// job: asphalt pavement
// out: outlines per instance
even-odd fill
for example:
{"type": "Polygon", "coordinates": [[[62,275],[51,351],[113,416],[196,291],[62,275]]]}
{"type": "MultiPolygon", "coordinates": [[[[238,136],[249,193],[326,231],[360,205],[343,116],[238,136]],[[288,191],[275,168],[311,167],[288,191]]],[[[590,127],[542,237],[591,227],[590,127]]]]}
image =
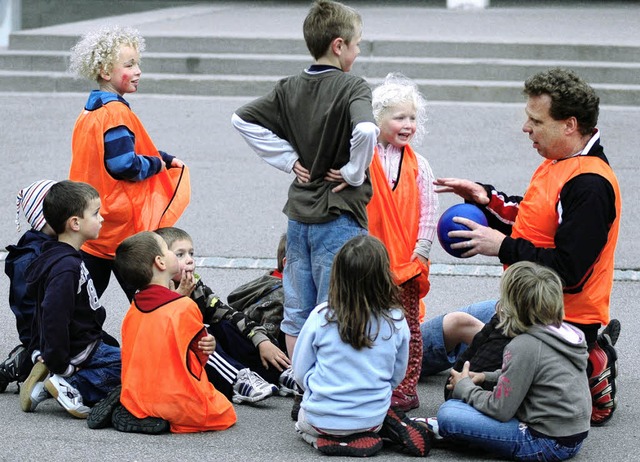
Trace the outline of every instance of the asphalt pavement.
{"type": "MultiPolygon", "coordinates": [[[[230,115],[248,98],[190,97],[144,95],[144,74],[138,94],[127,97],[159,148],[182,158],[192,170],[193,201],[178,224],[193,235],[203,279],[224,297],[237,285],[256,277],[272,265],[279,236],[287,227],[282,210],[290,177],[266,165],[251,152],[230,125],[230,115]]],[[[228,431],[185,435],[149,436],[88,429],[85,422],[72,418],[53,401],[43,403],[35,413],[21,413],[14,385],[0,396],[0,461],[50,460],[133,461],[219,460],[224,461],[284,461],[325,459],[297,437],[290,419],[291,399],[275,397],[253,406],[237,405],[238,423],[228,431]]],[[[620,181],[623,197],[623,218],[616,260],[616,279],[612,295],[611,313],[623,322],[619,346],[618,412],[607,426],[592,429],[576,461],[638,460],[640,419],[639,360],[632,354],[639,350],[640,327],[635,316],[640,296],[639,270],[640,249],[636,242],[640,214],[639,169],[636,138],[640,107],[601,107],[600,126],[604,148],[620,181]]],[[[488,39],[554,41],[569,40],[640,44],[636,23],[640,15],[638,2],[542,2],[542,6],[492,8],[481,12],[454,12],[409,1],[408,5],[355,3],[365,20],[365,35],[406,36],[468,36],[470,41],[488,39]]],[[[428,135],[416,150],[428,158],[436,176],[455,176],[489,182],[512,194],[522,193],[540,159],[521,130],[524,104],[473,104],[440,102],[429,104],[428,135]]],[[[0,92],[0,127],[4,165],[0,175],[0,242],[6,246],[19,238],[14,225],[16,192],[37,178],[64,179],[68,173],[72,126],[86,99],[86,93],[37,94],[0,92]]],[[[297,34],[308,5],[294,2],[222,2],[111,18],[110,21],[135,25],[146,35],[253,34],[291,36],[297,34]]],[[[436,244],[433,251],[432,289],[426,299],[428,318],[472,302],[497,297],[500,268],[494,258],[478,257],[462,261],[449,256],[436,244]]],[[[114,280],[102,300],[108,311],[106,330],[119,338],[121,320],[129,304],[114,280]]],[[[438,410],[445,373],[420,384],[421,407],[410,415],[431,416],[438,410]]],[[[8,308],[0,311],[0,356],[6,354],[16,343],[14,320],[8,308]]],[[[461,454],[439,449],[429,455],[434,460],[493,460],[477,454],[461,454]]],[[[378,460],[404,460],[409,458],[385,447],[378,460]]],[[[8,278],[0,278],[0,299],[8,297],[8,278]]],[[[95,21],[53,27],[83,30],[95,21]]],[[[442,210],[459,200],[446,195],[440,199],[442,210]]]]}

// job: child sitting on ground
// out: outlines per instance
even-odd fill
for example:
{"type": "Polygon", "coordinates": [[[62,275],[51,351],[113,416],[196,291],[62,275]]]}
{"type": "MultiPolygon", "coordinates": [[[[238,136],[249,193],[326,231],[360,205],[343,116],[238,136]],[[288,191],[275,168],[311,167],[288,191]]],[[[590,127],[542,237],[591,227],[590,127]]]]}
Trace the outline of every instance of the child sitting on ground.
{"type": "Polygon", "coordinates": [[[400,306],[399,291],[392,278],[388,254],[382,242],[371,236],[358,236],[348,241],[337,254],[333,263],[329,285],[328,303],[319,304],[311,313],[299,335],[293,357],[293,368],[296,381],[304,392],[296,428],[304,440],[324,454],[346,456],[372,456],[381,449],[384,437],[413,455],[424,456],[429,452],[429,437],[425,428],[406,417],[402,411],[390,408],[392,391],[405,376],[409,345],[409,329],[400,306]]]}
{"type": "Polygon", "coordinates": [[[181,271],[179,260],[159,235],[152,232],[142,232],[126,239],[117,248],[114,264],[126,281],[138,290],[122,323],[122,388],[120,396],[121,406],[114,410],[114,423],[117,415],[123,408],[139,419],[154,417],[169,421],[171,432],[180,433],[227,429],[236,422],[236,415],[232,405],[206,378],[204,366],[215,347],[215,339],[207,331],[203,323],[202,314],[193,300],[172,290],[173,280],[181,271]]]}
{"type": "Polygon", "coordinates": [[[219,298],[202,280],[195,272],[194,247],[191,236],[184,230],[174,227],[168,227],[155,230],[165,241],[169,249],[176,254],[183,271],[175,276],[173,280],[178,292],[191,297],[197,304],[203,315],[204,322],[216,339],[216,349],[207,362],[206,371],[209,378],[216,388],[235,403],[254,402],[268,398],[281,386],[281,394],[292,394],[291,385],[293,380],[290,374],[290,359],[274,343],[265,328],[249,319],[245,314],[226,305],[219,298]]]}
{"type": "Polygon", "coordinates": [[[55,182],[51,180],[39,180],[20,190],[17,196],[17,203],[16,222],[18,233],[20,229],[20,209],[31,227],[20,238],[16,244],[5,247],[8,252],[5,262],[5,272],[10,279],[9,294],[9,302],[10,308],[16,318],[16,325],[20,342],[9,354],[6,360],[0,364],[0,392],[4,392],[10,382],[23,382],[29,374],[32,366],[27,350],[31,341],[31,328],[35,310],[36,300],[26,294],[26,269],[29,265],[41,252],[42,247],[45,242],[55,240],[55,232],[45,221],[42,209],[42,203],[48,191],[55,182]]]}
{"type": "MultiPolygon", "coordinates": [[[[10,308],[16,317],[16,325],[21,343],[12,350],[5,361],[0,364],[0,392],[4,391],[10,382],[24,382],[33,367],[28,351],[32,336],[32,325],[35,312],[36,299],[30,294],[26,292],[27,268],[40,254],[45,243],[56,240],[56,234],[44,219],[43,208],[44,197],[55,182],[50,180],[40,180],[19,191],[16,204],[17,208],[16,219],[17,230],[20,231],[20,211],[21,209],[31,228],[22,235],[17,244],[5,247],[8,252],[5,262],[5,272],[10,279],[9,296],[9,302],[10,308]]],[[[120,346],[115,338],[103,331],[102,335],[103,341],[109,345],[120,346]]]]}
{"type": "Polygon", "coordinates": [[[43,202],[43,213],[46,221],[57,235],[57,239],[44,244],[41,253],[27,269],[27,292],[37,301],[29,350],[34,365],[20,391],[21,406],[23,411],[30,412],[50,393],[69,413],[78,418],[87,418],[91,406],[105,397],[120,384],[120,349],[102,341],[102,328],[107,312],[100,304],[90,275],[78,251],[85,241],[97,238],[101,227],[100,198],[95,188],[83,182],[63,181],[52,185],[43,202]]]}
{"type": "Polygon", "coordinates": [[[441,405],[436,420],[429,419],[432,428],[438,428],[435,436],[455,442],[457,447],[478,448],[511,460],[566,460],[577,454],[590,429],[591,399],[586,372],[588,355],[584,332],[569,323],[564,323],[563,287],[559,276],[552,270],[532,262],[523,261],[510,265],[503,275],[501,283],[501,296],[497,305],[498,327],[506,337],[513,338],[504,349],[502,369],[490,372],[470,373],[468,361],[460,372],[452,370],[448,386],[454,397],[441,405]]]}

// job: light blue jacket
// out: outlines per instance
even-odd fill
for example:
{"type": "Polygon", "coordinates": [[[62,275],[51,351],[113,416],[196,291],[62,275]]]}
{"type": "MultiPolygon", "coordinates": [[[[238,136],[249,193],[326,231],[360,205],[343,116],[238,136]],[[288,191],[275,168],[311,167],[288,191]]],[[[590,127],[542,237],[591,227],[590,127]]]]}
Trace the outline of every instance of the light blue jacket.
{"type": "MultiPolygon", "coordinates": [[[[395,324],[393,328],[384,320],[379,324],[380,330],[372,348],[357,350],[340,339],[337,323],[327,321],[325,316],[329,309],[325,302],[314,309],[305,323],[296,342],[293,358],[294,378],[305,391],[301,406],[309,423],[318,428],[328,430],[346,430],[371,428],[382,424],[390,404],[392,391],[404,378],[407,367],[410,335],[408,325],[399,309],[390,310],[395,324]]],[[[372,333],[378,330],[378,319],[373,319],[372,333]]]]}

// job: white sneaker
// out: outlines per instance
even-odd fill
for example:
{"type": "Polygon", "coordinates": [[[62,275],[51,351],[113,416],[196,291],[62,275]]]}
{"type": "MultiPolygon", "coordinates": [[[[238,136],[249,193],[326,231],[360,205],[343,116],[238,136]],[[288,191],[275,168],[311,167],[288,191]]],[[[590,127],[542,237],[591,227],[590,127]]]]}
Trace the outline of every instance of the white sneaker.
{"type": "Polygon", "coordinates": [[[82,397],[78,390],[71,385],[61,376],[54,374],[44,382],[44,386],[65,410],[75,417],[83,419],[87,418],[91,409],[84,405],[83,402],[82,397]]]}
{"type": "Polygon", "coordinates": [[[438,422],[436,417],[430,417],[426,418],[420,417],[410,417],[410,420],[419,424],[427,428],[430,433],[435,440],[443,440],[442,436],[439,433],[439,427],[438,422]]]}
{"type": "Polygon", "coordinates": [[[293,371],[292,367],[287,367],[281,374],[279,378],[279,396],[288,396],[292,395],[301,394],[298,386],[294,378],[293,371]]]}
{"type": "Polygon", "coordinates": [[[439,433],[439,427],[438,423],[437,418],[433,417],[430,417],[426,419],[427,426],[430,432],[434,435],[434,439],[439,440],[443,439],[441,435],[439,433]]]}
{"type": "Polygon", "coordinates": [[[252,403],[263,400],[273,395],[273,393],[277,391],[277,387],[265,381],[261,376],[247,368],[238,371],[236,381],[233,386],[234,393],[232,399],[233,402],[237,404],[244,402],[248,402],[252,403]]]}
{"type": "Polygon", "coordinates": [[[53,398],[52,397],[45,387],[44,382],[37,382],[32,391],[31,396],[31,406],[30,411],[33,412],[39,404],[47,399],[53,398]]]}

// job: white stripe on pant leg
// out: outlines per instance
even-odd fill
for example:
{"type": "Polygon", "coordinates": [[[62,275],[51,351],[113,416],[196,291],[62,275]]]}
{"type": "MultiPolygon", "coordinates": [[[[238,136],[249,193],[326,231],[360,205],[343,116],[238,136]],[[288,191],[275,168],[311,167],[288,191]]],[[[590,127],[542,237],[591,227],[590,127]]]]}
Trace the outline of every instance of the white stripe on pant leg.
{"type": "Polygon", "coordinates": [[[215,370],[219,372],[222,377],[232,385],[235,381],[237,376],[238,370],[221,356],[216,351],[210,355],[207,364],[211,365],[215,370]]]}

